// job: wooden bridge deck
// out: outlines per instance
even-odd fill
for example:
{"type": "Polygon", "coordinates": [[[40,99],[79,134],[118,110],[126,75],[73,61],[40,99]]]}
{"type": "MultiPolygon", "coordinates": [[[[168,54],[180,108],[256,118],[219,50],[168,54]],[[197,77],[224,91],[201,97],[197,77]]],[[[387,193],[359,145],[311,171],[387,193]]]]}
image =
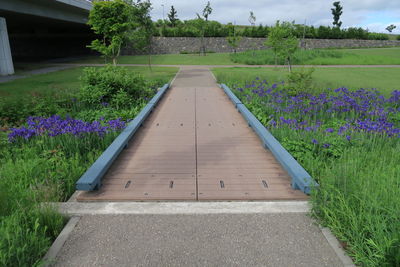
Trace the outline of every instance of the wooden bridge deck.
{"type": "Polygon", "coordinates": [[[135,136],[129,146],[124,150],[103,179],[103,185],[100,190],[91,192],[81,192],[78,197],[78,201],[181,200],[286,200],[307,199],[306,195],[298,190],[293,190],[290,185],[290,178],[287,173],[268,150],[264,149],[261,142],[216,83],[208,69],[199,67],[182,68],[169,91],[135,136]]]}

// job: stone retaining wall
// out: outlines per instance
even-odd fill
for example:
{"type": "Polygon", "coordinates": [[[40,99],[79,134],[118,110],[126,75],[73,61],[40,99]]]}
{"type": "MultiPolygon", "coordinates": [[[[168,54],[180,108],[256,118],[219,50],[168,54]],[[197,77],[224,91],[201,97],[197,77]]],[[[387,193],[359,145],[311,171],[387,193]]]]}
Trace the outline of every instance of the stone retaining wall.
{"type": "MultiPolygon", "coordinates": [[[[152,54],[178,54],[184,52],[198,52],[200,49],[201,39],[196,37],[153,37],[152,54]]],[[[400,41],[384,40],[364,40],[342,39],[307,39],[299,45],[305,46],[307,49],[322,48],[346,48],[369,47],[379,47],[400,46],[400,41]]],[[[225,37],[211,37],[209,38],[205,38],[206,47],[207,51],[218,52],[232,52],[233,50],[228,44],[225,37]]],[[[243,37],[241,40],[237,51],[243,51],[255,49],[266,49],[264,43],[267,39],[263,38],[253,38],[243,37]]],[[[121,54],[125,55],[142,54],[131,48],[124,48],[121,54]]]]}

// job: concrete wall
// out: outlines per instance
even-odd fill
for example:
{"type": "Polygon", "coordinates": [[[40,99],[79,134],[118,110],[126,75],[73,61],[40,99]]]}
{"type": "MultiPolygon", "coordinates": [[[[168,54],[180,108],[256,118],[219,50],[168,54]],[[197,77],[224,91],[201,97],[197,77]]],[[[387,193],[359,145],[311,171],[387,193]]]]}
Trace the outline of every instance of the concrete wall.
{"type": "Polygon", "coordinates": [[[11,53],[8,36],[6,21],[4,18],[0,17],[0,75],[10,75],[14,73],[13,61],[12,60],[11,53]]]}
{"type": "MultiPolygon", "coordinates": [[[[200,49],[200,38],[192,37],[153,37],[153,54],[177,54],[184,51],[189,52],[198,52],[200,49]]],[[[390,41],[368,40],[337,39],[306,39],[302,45],[309,49],[318,48],[341,48],[346,47],[350,48],[363,47],[377,47],[400,46],[400,41],[390,41]]],[[[232,52],[232,48],[227,43],[226,38],[220,37],[216,37],[212,38],[205,38],[206,47],[208,51],[219,52],[232,52]]],[[[264,43],[267,39],[263,38],[251,38],[243,37],[237,50],[238,51],[242,51],[254,49],[266,49],[264,43]]],[[[140,53],[129,47],[123,48],[123,54],[127,55],[140,54],[140,53]]]]}

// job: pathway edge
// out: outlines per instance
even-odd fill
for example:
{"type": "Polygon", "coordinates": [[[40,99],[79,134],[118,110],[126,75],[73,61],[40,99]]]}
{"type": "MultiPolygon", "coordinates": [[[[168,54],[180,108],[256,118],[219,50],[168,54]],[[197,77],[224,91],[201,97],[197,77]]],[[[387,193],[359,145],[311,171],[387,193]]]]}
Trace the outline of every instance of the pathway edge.
{"type": "Polygon", "coordinates": [[[61,232],[56,239],[52,244],[52,245],[49,249],[46,254],[43,258],[44,264],[43,266],[46,267],[52,266],[55,262],[57,256],[60,251],[74,229],[75,227],[78,223],[80,219],[80,217],[72,216],[69,220],[67,224],[66,224],[61,232]]]}
{"type": "Polygon", "coordinates": [[[319,226],[323,235],[327,241],[328,243],[332,248],[337,256],[342,262],[345,267],[354,267],[356,266],[353,262],[349,255],[348,256],[338,240],[332,233],[329,228],[325,227],[319,226]]]}
{"type": "Polygon", "coordinates": [[[55,208],[61,213],[67,216],[100,215],[122,215],[126,214],[135,215],[147,215],[151,214],[155,215],[200,214],[260,214],[283,213],[310,213],[311,207],[308,201],[256,201],[250,202],[232,201],[228,202],[224,201],[208,202],[74,202],[52,203],[46,203],[55,208]]]}

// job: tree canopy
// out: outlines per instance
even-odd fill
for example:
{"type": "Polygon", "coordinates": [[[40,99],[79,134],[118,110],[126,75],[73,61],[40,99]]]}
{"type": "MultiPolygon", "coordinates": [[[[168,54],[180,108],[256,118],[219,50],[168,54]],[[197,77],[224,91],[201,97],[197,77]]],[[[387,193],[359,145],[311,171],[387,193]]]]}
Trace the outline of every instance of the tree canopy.
{"type": "Polygon", "coordinates": [[[340,1],[337,1],[333,3],[334,8],[331,9],[333,17],[333,25],[338,28],[340,28],[342,24],[342,22],[338,20],[340,20],[340,16],[341,16],[343,12],[343,8],[340,4],[340,1]]]}

